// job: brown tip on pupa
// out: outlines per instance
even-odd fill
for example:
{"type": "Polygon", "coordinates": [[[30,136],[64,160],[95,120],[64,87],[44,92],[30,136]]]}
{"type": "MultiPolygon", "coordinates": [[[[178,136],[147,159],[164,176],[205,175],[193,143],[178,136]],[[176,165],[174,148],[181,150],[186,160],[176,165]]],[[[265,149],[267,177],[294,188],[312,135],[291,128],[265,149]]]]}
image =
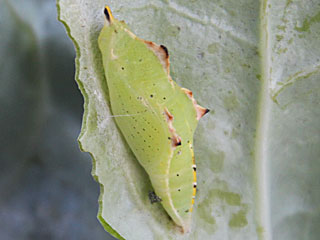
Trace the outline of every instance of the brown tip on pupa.
{"type": "Polygon", "coordinates": [[[144,43],[150,48],[152,48],[154,44],[152,41],[150,41],[144,40],[144,43]]]}
{"type": "Polygon", "coordinates": [[[163,46],[165,45],[160,45],[161,48],[165,51],[166,57],[167,58],[169,58],[169,53],[167,47],[163,46]]]}
{"type": "Polygon", "coordinates": [[[197,116],[197,120],[198,120],[205,115],[205,114],[209,112],[211,110],[201,107],[200,105],[196,105],[195,108],[196,108],[197,116]]]}
{"type": "Polygon", "coordinates": [[[110,6],[105,6],[104,11],[105,16],[107,21],[111,24],[113,22],[114,18],[109,7],[110,6]]]}
{"type": "Polygon", "coordinates": [[[197,120],[198,120],[203,116],[211,110],[204,108],[197,104],[196,100],[194,99],[192,91],[189,90],[185,88],[180,89],[191,99],[193,104],[196,111],[197,116],[197,120]]]}
{"type": "Polygon", "coordinates": [[[165,112],[167,119],[168,123],[169,122],[173,121],[173,115],[169,112],[167,108],[165,108],[164,112],[165,112]]]}
{"type": "Polygon", "coordinates": [[[174,127],[173,126],[173,119],[174,119],[173,115],[169,112],[167,108],[164,109],[164,113],[166,116],[168,125],[170,133],[171,133],[171,137],[168,137],[169,140],[170,138],[173,147],[176,147],[182,145],[180,136],[178,136],[174,127]]]}
{"type": "Polygon", "coordinates": [[[189,89],[183,88],[182,89],[189,98],[192,98],[193,96],[192,90],[191,92],[189,89]]]}
{"type": "Polygon", "coordinates": [[[176,147],[181,145],[181,138],[178,136],[172,139],[172,144],[176,147]]]}
{"type": "Polygon", "coordinates": [[[160,61],[160,62],[164,68],[167,72],[168,76],[169,75],[170,67],[169,56],[168,49],[163,45],[158,45],[150,41],[143,40],[143,41],[147,46],[149,49],[153,51],[156,56],[157,56],[160,61]]]}

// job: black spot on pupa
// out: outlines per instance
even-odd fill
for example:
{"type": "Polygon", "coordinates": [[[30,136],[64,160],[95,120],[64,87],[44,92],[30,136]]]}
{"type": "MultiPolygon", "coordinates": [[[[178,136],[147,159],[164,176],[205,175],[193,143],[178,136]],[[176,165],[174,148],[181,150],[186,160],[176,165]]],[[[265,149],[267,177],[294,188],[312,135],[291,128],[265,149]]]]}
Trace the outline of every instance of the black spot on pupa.
{"type": "Polygon", "coordinates": [[[104,13],[105,15],[107,20],[110,22],[110,17],[109,12],[107,8],[104,9],[104,13]]]}
{"type": "Polygon", "coordinates": [[[142,59],[139,59],[139,62],[142,62],[142,59]]]}
{"type": "Polygon", "coordinates": [[[179,174],[176,175],[179,176],[179,174]]]}
{"type": "Polygon", "coordinates": [[[182,189],[178,189],[179,193],[181,190],[182,189]]]}
{"type": "Polygon", "coordinates": [[[124,70],[124,67],[121,67],[122,70],[124,70]]]}
{"type": "Polygon", "coordinates": [[[153,98],[153,94],[152,95],[151,93],[150,98],[153,98]]]}
{"type": "Polygon", "coordinates": [[[185,213],[188,213],[189,211],[190,210],[185,210],[185,213]]]}
{"type": "Polygon", "coordinates": [[[163,100],[166,100],[166,97],[163,97],[163,100]]]}
{"type": "Polygon", "coordinates": [[[171,137],[168,137],[169,140],[171,140],[171,137]]]}
{"type": "Polygon", "coordinates": [[[170,57],[169,56],[168,50],[164,45],[160,45],[160,47],[164,50],[166,54],[166,58],[170,57]]]}

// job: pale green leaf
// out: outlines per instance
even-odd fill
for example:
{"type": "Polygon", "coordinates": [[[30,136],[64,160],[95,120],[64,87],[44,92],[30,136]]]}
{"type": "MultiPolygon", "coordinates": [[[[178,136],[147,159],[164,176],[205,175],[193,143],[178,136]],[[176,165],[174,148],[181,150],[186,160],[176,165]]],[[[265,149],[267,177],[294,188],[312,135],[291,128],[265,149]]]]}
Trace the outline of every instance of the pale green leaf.
{"type": "Polygon", "coordinates": [[[59,0],[58,4],[60,20],[64,23],[77,49],[77,71],[76,78],[85,100],[85,109],[79,142],[83,150],[91,153],[94,160],[93,174],[101,185],[100,208],[99,217],[106,230],[118,237],[129,239],[310,239],[318,239],[320,212],[319,206],[320,196],[319,186],[320,156],[320,91],[320,4],[316,1],[266,1],[244,0],[213,1],[205,0],[181,1],[157,0],[151,1],[59,0]],[[191,89],[201,105],[210,108],[212,113],[201,120],[195,136],[195,149],[199,187],[193,217],[192,232],[181,236],[160,205],[151,205],[147,196],[151,186],[146,174],[132,154],[116,126],[110,112],[107,88],[97,41],[103,22],[103,6],[109,4],[116,18],[126,21],[137,36],[167,46],[170,52],[172,77],[182,86],[191,89]]]}

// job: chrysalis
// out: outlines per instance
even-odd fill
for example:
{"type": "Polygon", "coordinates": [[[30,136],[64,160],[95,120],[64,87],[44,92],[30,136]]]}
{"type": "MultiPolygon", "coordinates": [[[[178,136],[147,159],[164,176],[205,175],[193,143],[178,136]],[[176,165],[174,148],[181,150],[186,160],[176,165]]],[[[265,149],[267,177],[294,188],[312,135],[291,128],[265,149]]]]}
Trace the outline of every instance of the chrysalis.
{"type": "Polygon", "coordinates": [[[193,135],[199,119],[210,110],[196,104],[191,91],[180,87],[171,78],[169,72],[169,57],[167,48],[162,45],[158,45],[152,42],[143,40],[134,35],[123,21],[119,21],[112,16],[110,9],[107,5],[104,10],[106,22],[100,34],[98,42],[103,58],[103,64],[109,91],[112,111],[114,115],[126,115],[127,117],[115,118],[116,123],[139,162],[144,168],[148,174],[157,196],[161,199],[161,203],[174,222],[181,227],[183,232],[188,232],[190,228],[192,211],[196,192],[196,168],[193,150],[193,135]]]}

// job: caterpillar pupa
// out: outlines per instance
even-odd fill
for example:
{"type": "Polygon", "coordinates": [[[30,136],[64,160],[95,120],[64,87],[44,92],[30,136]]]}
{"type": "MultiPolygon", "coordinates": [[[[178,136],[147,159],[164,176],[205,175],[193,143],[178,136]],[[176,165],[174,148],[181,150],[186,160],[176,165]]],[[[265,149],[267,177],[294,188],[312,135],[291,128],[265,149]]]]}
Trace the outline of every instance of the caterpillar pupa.
{"type": "Polygon", "coordinates": [[[192,211],[196,192],[196,168],[193,149],[193,135],[199,120],[209,110],[198,105],[191,91],[181,87],[170,77],[169,68],[169,55],[166,47],[139,38],[130,31],[125,23],[114,18],[108,6],[105,6],[104,13],[106,21],[98,40],[99,47],[102,54],[104,71],[108,86],[112,113],[117,116],[125,115],[129,117],[115,118],[116,123],[134,154],[149,176],[156,195],[161,199],[161,203],[168,214],[177,225],[181,227],[183,232],[188,232],[190,228],[192,211]]]}

